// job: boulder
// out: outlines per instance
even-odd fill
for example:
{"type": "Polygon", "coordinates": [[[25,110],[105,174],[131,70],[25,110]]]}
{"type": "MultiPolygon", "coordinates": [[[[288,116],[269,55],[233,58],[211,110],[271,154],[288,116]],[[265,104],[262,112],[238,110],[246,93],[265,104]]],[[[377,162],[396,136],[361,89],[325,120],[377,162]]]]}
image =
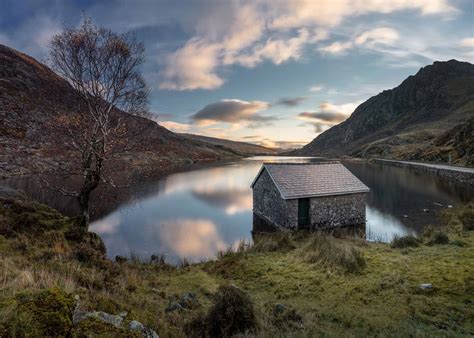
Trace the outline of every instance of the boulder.
{"type": "Polygon", "coordinates": [[[130,331],[135,332],[139,332],[141,333],[143,338],[159,338],[158,334],[155,331],[148,327],[144,326],[141,322],[134,320],[133,320],[129,323],[128,327],[130,331]]]}

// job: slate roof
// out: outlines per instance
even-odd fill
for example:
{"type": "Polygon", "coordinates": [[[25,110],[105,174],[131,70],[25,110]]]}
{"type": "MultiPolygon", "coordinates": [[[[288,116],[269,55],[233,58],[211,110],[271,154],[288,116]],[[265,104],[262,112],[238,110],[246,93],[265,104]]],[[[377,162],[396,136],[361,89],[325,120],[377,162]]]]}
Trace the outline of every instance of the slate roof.
{"type": "Polygon", "coordinates": [[[368,192],[371,190],[364,184],[345,167],[340,163],[334,162],[332,163],[264,163],[251,186],[252,188],[260,176],[264,169],[267,171],[278,189],[283,199],[291,199],[313,197],[337,195],[368,192]]]}

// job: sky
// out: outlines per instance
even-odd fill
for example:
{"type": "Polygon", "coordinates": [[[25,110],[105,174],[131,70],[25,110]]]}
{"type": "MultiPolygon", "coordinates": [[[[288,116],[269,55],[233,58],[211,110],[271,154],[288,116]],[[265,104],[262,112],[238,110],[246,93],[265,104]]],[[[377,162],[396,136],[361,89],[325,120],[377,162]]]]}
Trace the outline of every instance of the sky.
{"type": "Polygon", "coordinates": [[[107,1],[75,0],[0,0],[0,42],[43,61],[47,59],[50,38],[67,26],[76,26],[81,22],[81,13],[86,13],[97,24],[121,33],[132,32],[145,43],[146,55],[143,73],[150,88],[150,108],[157,122],[173,131],[199,134],[284,148],[297,147],[309,142],[320,133],[348,118],[358,105],[379,92],[394,87],[426,65],[451,59],[474,62],[474,0],[255,0],[251,1],[213,0],[113,0],[107,1]]]}

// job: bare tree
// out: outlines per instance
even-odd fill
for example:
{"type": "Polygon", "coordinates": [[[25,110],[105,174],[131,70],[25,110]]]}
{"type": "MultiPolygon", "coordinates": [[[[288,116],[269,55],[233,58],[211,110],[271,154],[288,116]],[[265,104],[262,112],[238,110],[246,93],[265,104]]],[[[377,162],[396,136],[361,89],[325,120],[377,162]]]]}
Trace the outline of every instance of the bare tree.
{"type": "Polygon", "coordinates": [[[67,116],[59,116],[63,121],[59,124],[63,134],[67,136],[67,145],[76,153],[77,165],[65,165],[63,169],[70,175],[79,177],[80,182],[77,191],[67,191],[64,187],[55,189],[63,194],[77,198],[80,209],[80,224],[87,228],[89,223],[89,202],[91,193],[99,186],[100,182],[110,182],[104,175],[104,164],[114,156],[118,149],[125,150],[127,117],[127,116],[147,114],[148,91],[140,71],[140,67],[144,60],[144,45],[136,40],[132,34],[117,34],[108,29],[94,25],[89,18],[85,17],[80,27],[67,29],[53,37],[50,49],[50,65],[58,74],[68,81],[79,97],[77,110],[67,116]]]}

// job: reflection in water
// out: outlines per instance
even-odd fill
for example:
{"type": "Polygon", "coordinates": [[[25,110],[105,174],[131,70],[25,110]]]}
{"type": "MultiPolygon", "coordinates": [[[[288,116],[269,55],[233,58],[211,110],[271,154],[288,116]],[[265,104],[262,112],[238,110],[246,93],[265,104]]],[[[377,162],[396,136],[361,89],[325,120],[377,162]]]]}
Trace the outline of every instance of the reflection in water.
{"type": "MultiPolygon", "coordinates": [[[[367,239],[367,233],[366,224],[362,223],[364,224],[354,225],[343,227],[323,229],[319,230],[326,234],[330,234],[336,237],[354,237],[362,239],[367,239]]],[[[254,241],[256,236],[269,234],[277,232],[278,230],[273,224],[266,219],[260,216],[253,212],[253,219],[252,238],[254,241]]]]}
{"type": "MultiPolygon", "coordinates": [[[[214,257],[218,251],[234,245],[241,240],[251,240],[253,219],[251,183],[263,162],[276,161],[320,161],[314,158],[255,157],[228,164],[171,175],[158,181],[135,187],[127,201],[126,195],[121,196],[122,205],[109,205],[106,210],[114,210],[104,215],[105,211],[97,214],[103,215],[91,224],[91,230],[100,234],[106,245],[109,258],[118,255],[128,255],[132,252],[145,259],[156,253],[164,253],[171,263],[185,257],[194,261],[214,257]]],[[[427,225],[439,225],[438,212],[449,205],[456,206],[473,199],[474,188],[450,182],[434,176],[420,174],[407,169],[367,163],[343,163],[372,190],[367,197],[367,213],[366,236],[368,240],[379,240],[390,241],[394,235],[419,232],[427,225]],[[429,213],[422,210],[429,209],[429,213]]],[[[55,195],[41,195],[42,200],[51,204],[63,211],[71,207],[71,202],[55,195]]],[[[30,195],[38,194],[37,186],[30,182],[18,181],[15,185],[20,185],[30,195]]],[[[95,203],[96,209],[102,203],[95,203]]],[[[353,232],[357,229],[345,229],[353,232]]]]}
{"type": "Polygon", "coordinates": [[[385,214],[369,206],[366,209],[366,216],[368,221],[366,225],[366,239],[370,241],[377,241],[390,242],[395,235],[402,236],[408,234],[414,233],[414,230],[409,228],[405,226],[397,219],[393,216],[389,214],[385,214]]]}
{"type": "Polygon", "coordinates": [[[253,205],[252,193],[249,193],[249,189],[235,189],[212,191],[208,190],[206,191],[194,191],[192,192],[195,197],[207,203],[212,206],[216,206],[222,208],[228,215],[232,215],[239,212],[244,212],[252,209],[253,205]]]}
{"type": "Polygon", "coordinates": [[[219,250],[224,250],[228,245],[221,239],[216,226],[212,221],[204,219],[179,219],[166,222],[157,226],[161,241],[165,246],[171,250],[174,255],[181,257],[191,257],[195,260],[200,259],[212,258],[219,250]]]}

